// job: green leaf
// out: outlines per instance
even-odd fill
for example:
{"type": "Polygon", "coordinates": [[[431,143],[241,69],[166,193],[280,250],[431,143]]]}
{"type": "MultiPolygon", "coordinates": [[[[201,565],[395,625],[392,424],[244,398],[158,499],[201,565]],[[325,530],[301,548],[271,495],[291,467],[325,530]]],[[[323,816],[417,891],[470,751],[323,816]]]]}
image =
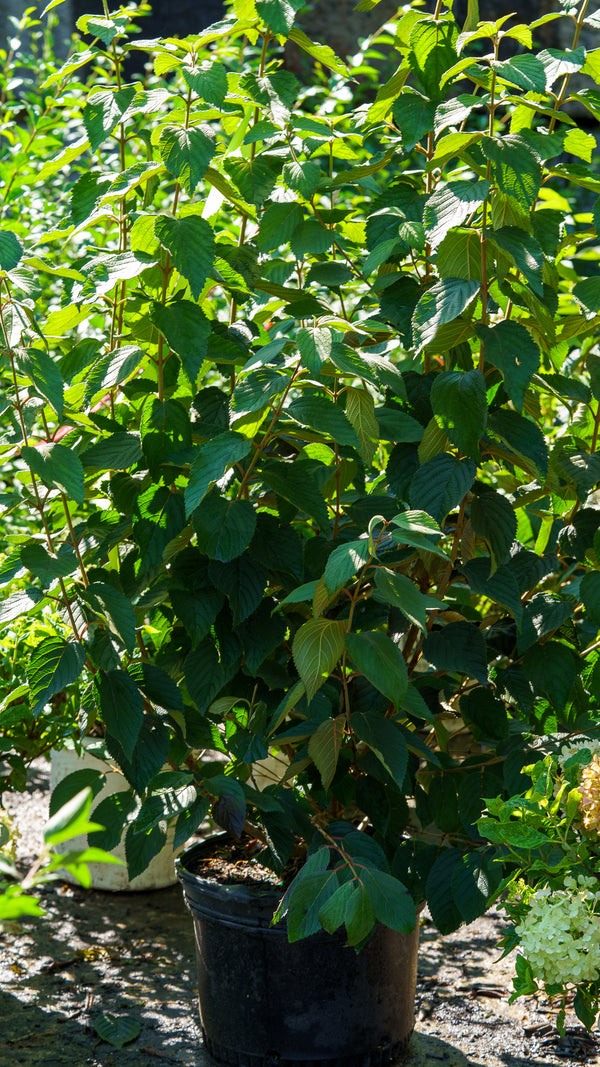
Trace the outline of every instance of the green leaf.
{"type": "Polygon", "coordinates": [[[441,86],[443,76],[456,62],[456,40],[458,36],[458,28],[454,22],[435,21],[425,18],[416,22],[410,32],[408,61],[413,72],[417,75],[427,94],[432,100],[439,100],[443,94],[441,86]]]}
{"type": "Polygon", "coordinates": [[[345,623],[323,618],[308,620],[297,630],[293,640],[292,651],[295,665],[305,686],[308,701],[310,701],[320,687],[326,680],[343,653],[345,627],[345,623]]]}
{"type": "Polygon", "coordinates": [[[398,725],[380,714],[373,712],[353,713],[350,717],[350,726],[356,738],[366,744],[386,770],[399,788],[403,788],[408,758],[408,751],[404,737],[398,725]]]}
{"type": "Polygon", "coordinates": [[[522,134],[505,134],[502,138],[493,138],[486,136],[481,140],[481,148],[486,158],[492,162],[494,176],[500,191],[509,196],[528,212],[534,203],[540,190],[542,170],[538,154],[527,139],[522,134]]]}
{"type": "Polygon", "coordinates": [[[517,517],[514,509],[507,499],[499,493],[484,487],[482,491],[472,498],[470,514],[471,522],[476,535],[483,538],[488,546],[492,563],[491,574],[507,559],[516,534],[517,528],[517,517]]]}
{"type": "Polygon", "coordinates": [[[361,944],[369,934],[376,922],[374,912],[365,885],[360,882],[354,882],[353,891],[348,897],[344,919],[349,946],[356,946],[361,944]]]}
{"type": "Polygon", "coordinates": [[[291,238],[296,229],[302,224],[304,216],[301,206],[295,202],[273,203],[268,205],[261,218],[256,243],[262,252],[267,252],[286,244],[291,238]]]}
{"type": "Polygon", "coordinates": [[[444,848],[440,852],[429,871],[426,883],[426,899],[433,921],[438,929],[443,934],[449,934],[458,928],[464,920],[455,900],[452,888],[452,880],[457,869],[463,862],[462,852],[455,848],[444,848]]]}
{"type": "Polygon", "coordinates": [[[416,584],[406,576],[383,567],[378,567],[375,572],[375,584],[382,597],[390,604],[397,608],[415,625],[425,632],[427,621],[427,609],[441,609],[441,602],[422,593],[416,584]]]}
{"type": "Polygon", "coordinates": [[[471,216],[484,201],[489,193],[489,184],[484,178],[477,181],[452,181],[438,187],[426,202],[423,219],[427,241],[433,249],[437,248],[445,236],[452,228],[460,225],[471,216]]]}
{"type": "Polygon", "coordinates": [[[536,642],[560,629],[565,622],[573,616],[575,602],[570,598],[562,597],[549,591],[538,592],[526,602],[523,613],[523,621],[518,641],[518,648],[519,654],[523,652],[536,642]]]}
{"type": "Polygon", "coordinates": [[[544,65],[537,56],[526,54],[516,56],[509,60],[503,62],[491,61],[491,67],[497,76],[510,84],[527,91],[539,93],[545,93],[547,87],[546,82],[547,75],[544,65]]]}
{"type": "Polygon", "coordinates": [[[44,829],[44,840],[46,844],[54,846],[82,833],[87,833],[88,829],[98,830],[98,826],[88,821],[90,811],[93,800],[92,790],[87,786],[73,797],[56,812],[49,820],[44,829]]]}
{"type": "Polygon", "coordinates": [[[100,145],[111,135],[116,126],[120,122],[135,96],[136,92],[135,86],[131,85],[115,91],[108,90],[94,91],[88,98],[83,111],[83,120],[90,143],[91,151],[95,152],[100,145]]]}
{"type": "Polygon", "coordinates": [[[143,697],[133,679],[122,670],[117,669],[106,672],[101,672],[96,676],[100,709],[107,733],[116,739],[128,760],[132,759],[143,721],[143,697]]]}
{"type": "Polygon", "coordinates": [[[292,463],[285,462],[269,463],[262,468],[262,480],[278,495],[291,504],[299,511],[307,514],[316,521],[322,531],[328,530],[329,524],[327,508],[324,498],[314,481],[313,465],[297,460],[292,463]]]}
{"type": "Polygon", "coordinates": [[[319,163],[310,161],[304,162],[292,161],[285,164],[283,170],[283,176],[285,184],[291,189],[299,194],[307,200],[311,199],[322,176],[322,171],[319,163]]]}
{"type": "Polygon", "coordinates": [[[494,872],[486,858],[479,853],[475,852],[462,857],[462,862],[455,864],[452,871],[451,886],[454,899],[464,921],[468,923],[472,922],[484,913],[498,881],[494,881],[494,872]]]}
{"type": "Polygon", "coordinates": [[[332,594],[342,587],[349,578],[353,578],[370,559],[369,539],[365,538],[341,545],[334,549],[328,558],[324,574],[324,581],[328,593],[332,594]]]}
{"type": "Polygon", "coordinates": [[[485,359],[502,373],[505,389],[517,409],[521,411],[529,384],[540,363],[540,350],[525,327],[520,323],[504,320],[491,327],[477,326],[477,332],[483,343],[485,359]]]}
{"type": "Polygon", "coordinates": [[[246,415],[266,409],[271,401],[282,394],[290,384],[290,378],[285,374],[271,367],[265,366],[254,370],[249,374],[238,381],[231,399],[231,413],[233,419],[243,419],[246,415]]]}
{"type": "Polygon", "coordinates": [[[591,316],[598,314],[600,311],[600,279],[597,277],[590,277],[577,282],[573,288],[573,294],[586,312],[591,316]]]}
{"type": "Polygon", "coordinates": [[[536,239],[525,231],[513,226],[506,226],[495,230],[488,236],[488,240],[508,255],[518,269],[525,276],[534,292],[543,297],[544,290],[542,275],[542,271],[544,264],[544,255],[541,248],[536,239]]]}
{"type": "Polygon", "coordinates": [[[31,590],[27,592],[20,591],[0,601],[0,624],[4,625],[23,615],[25,615],[38,603],[41,596],[36,590],[31,590]]]}
{"type": "Polygon", "coordinates": [[[164,848],[166,841],[166,830],[163,826],[157,825],[145,832],[137,832],[135,822],[129,825],[125,837],[125,850],[129,879],[131,880],[139,876],[144,871],[155,856],[164,848]]]}
{"type": "Polygon", "coordinates": [[[178,179],[189,196],[193,194],[199,182],[204,176],[208,166],[216,151],[216,140],[198,127],[183,128],[178,126],[167,126],[162,129],[159,140],[159,151],[167,169],[178,179]]]}
{"type": "Polygon", "coordinates": [[[169,346],[180,358],[183,370],[191,386],[195,386],[204,360],[207,355],[208,340],[211,330],[211,322],[198,305],[186,300],[178,300],[166,305],[155,302],[151,305],[150,319],[165,338],[169,346]]]}
{"type": "Polygon", "coordinates": [[[63,416],[63,381],[58,366],[44,350],[36,348],[30,348],[25,350],[17,349],[15,353],[15,360],[19,370],[30,378],[36,390],[47,400],[61,420],[63,416]]]}
{"type": "Polygon", "coordinates": [[[136,619],[134,610],[130,602],[124,594],[110,584],[99,582],[92,582],[81,594],[90,607],[102,617],[107,617],[110,630],[120,638],[129,654],[133,654],[136,643],[136,619]]]}
{"type": "Polygon", "coordinates": [[[465,495],[470,489],[476,475],[476,466],[471,460],[459,458],[446,452],[442,452],[425,463],[421,464],[415,472],[410,485],[410,504],[415,508],[422,509],[432,515],[435,520],[441,523],[452,510],[460,504],[465,495]]]}
{"type": "Polygon", "coordinates": [[[84,472],[81,462],[78,457],[72,450],[61,444],[40,442],[37,447],[25,446],[21,449],[21,454],[30,470],[48,486],[57,488],[69,498],[79,504],[84,504],[84,472]]]}
{"type": "MultiPolygon", "coordinates": [[[[451,230],[444,238],[440,244],[437,253],[437,270],[441,278],[453,277],[480,282],[482,278],[482,250],[481,241],[477,230],[457,227],[451,230]]],[[[438,338],[438,345],[443,334],[443,329],[438,338]]]]}
{"type": "Polygon", "coordinates": [[[263,597],[267,581],[267,570],[246,552],[227,562],[213,560],[209,566],[209,577],[216,587],[228,597],[233,617],[233,624],[235,628],[256,610],[263,597]]]}
{"type": "Polygon", "coordinates": [[[416,145],[432,129],[435,112],[435,104],[418,92],[407,88],[394,102],[392,108],[393,121],[401,132],[403,148],[407,151],[412,151],[416,145]]]}
{"type": "Polygon", "coordinates": [[[503,739],[508,736],[508,718],[504,702],[488,689],[478,687],[471,690],[460,698],[460,710],[465,723],[473,724],[478,732],[478,736],[485,738],[503,739]]]}
{"type": "Polygon", "coordinates": [[[23,248],[19,240],[14,232],[9,230],[2,230],[0,233],[0,269],[7,271],[11,271],[15,269],[23,256],[23,248]]]}
{"type": "Polygon", "coordinates": [[[423,645],[423,657],[437,670],[460,673],[476,679],[483,685],[487,686],[487,662],[485,642],[480,630],[475,624],[461,621],[449,623],[440,630],[431,632],[426,638],[423,645]]]}
{"type": "Polygon", "coordinates": [[[558,641],[549,641],[543,644],[536,644],[527,651],[523,659],[523,671],[538,693],[545,696],[559,713],[564,711],[577,676],[578,661],[575,653],[558,641]]]}
{"type": "Polygon", "coordinates": [[[392,537],[395,542],[412,546],[418,549],[431,552],[446,560],[450,557],[435,544],[441,538],[441,531],[436,521],[424,511],[407,511],[394,517],[391,521],[396,528],[392,532],[392,537]]]}
{"type": "Polygon", "coordinates": [[[84,467],[95,467],[100,469],[119,470],[124,470],[136,464],[142,458],[142,452],[139,434],[118,431],[105,438],[100,438],[95,444],[91,445],[81,453],[81,460],[84,467]]]}
{"type": "Polygon", "coordinates": [[[44,708],[50,699],[76,680],[80,675],[85,662],[85,650],[79,642],[69,642],[57,637],[48,637],[32,650],[27,665],[27,678],[30,688],[31,712],[35,718],[44,708]]]}
{"type": "Polygon", "coordinates": [[[319,869],[307,869],[311,860],[318,859],[321,867],[329,861],[329,849],[320,849],[317,853],[313,853],[291,886],[286,897],[288,903],[287,926],[288,941],[292,943],[318,932],[320,928],[319,917],[320,910],[339,885],[338,877],[335,871],[319,869]],[[320,858],[322,853],[325,853],[324,859],[320,858]]]}
{"type": "Polygon", "coordinates": [[[184,63],[180,68],[181,73],[187,85],[205,102],[221,107],[227,94],[227,71],[224,65],[217,60],[207,59],[194,66],[188,66],[184,63]]]}
{"type": "MultiPolygon", "coordinates": [[[[258,155],[254,159],[236,158],[226,159],[224,165],[226,170],[242,195],[245,201],[260,207],[270,195],[276,183],[281,164],[274,159],[258,155]]],[[[217,181],[211,175],[211,181],[219,188],[217,181]]],[[[300,205],[295,205],[296,209],[301,213],[300,205]]],[[[266,210],[261,220],[262,225],[264,217],[269,209],[266,210]]],[[[258,238],[257,245],[262,247],[258,238]]],[[[219,173],[215,172],[216,177],[220,177],[219,173]]]]}
{"type": "Polygon", "coordinates": [[[365,388],[356,388],[348,385],[345,392],[346,402],[346,416],[354,430],[358,439],[360,452],[368,464],[372,463],[379,444],[379,424],[375,412],[374,400],[370,392],[365,388]]]}
{"type": "Polygon", "coordinates": [[[479,557],[471,560],[460,568],[466,576],[472,592],[479,595],[486,596],[497,603],[501,604],[509,610],[520,627],[522,616],[521,594],[516,578],[507,565],[502,566],[490,575],[490,560],[486,557],[479,557]]]}
{"type": "Polygon", "coordinates": [[[321,776],[323,787],[328,790],[336,771],[339,753],[344,735],[346,720],[342,714],[334,719],[328,719],[321,723],[310,739],[308,746],[308,753],[315,764],[321,776]]]}
{"type": "Polygon", "coordinates": [[[184,675],[187,689],[199,712],[203,714],[219,691],[224,682],[224,678],[217,651],[213,641],[210,637],[206,637],[186,658],[184,666],[184,675]]]}
{"type": "Polygon", "coordinates": [[[593,624],[600,627],[600,572],[596,571],[587,573],[582,579],[580,587],[580,596],[585,607],[587,616],[593,624]]]}
{"type": "Polygon", "coordinates": [[[487,402],[485,378],[478,369],[466,372],[454,371],[443,372],[436,376],[432,386],[430,399],[436,420],[449,438],[462,452],[478,461],[479,457],[479,442],[485,431],[487,420],[487,402]]]}
{"type": "Polygon", "coordinates": [[[386,634],[375,632],[363,632],[358,634],[352,633],[346,634],[345,644],[349,655],[355,667],[381,692],[398,708],[408,684],[408,679],[405,661],[399,648],[386,634]]]}
{"type": "Polygon", "coordinates": [[[417,914],[414,902],[404,885],[400,881],[384,871],[373,868],[367,868],[362,872],[361,876],[376,920],[390,928],[407,934],[412,932],[415,928],[417,920],[417,914]]]}
{"type": "Polygon", "coordinates": [[[341,884],[321,907],[318,916],[320,924],[328,933],[332,934],[344,923],[348,901],[354,890],[354,885],[353,881],[347,881],[341,884]]]}
{"type": "Polygon", "coordinates": [[[293,27],[289,33],[289,38],[314,59],[338,74],[347,75],[348,71],[346,64],[341,61],[336,55],[331,47],[327,45],[317,44],[311,41],[307,35],[297,27],[293,27]]]}
{"type": "Polygon", "coordinates": [[[49,806],[49,813],[51,817],[57,813],[61,807],[73,799],[73,797],[84,789],[89,789],[93,798],[101,791],[106,782],[106,778],[100,770],[89,767],[84,767],[80,770],[67,774],[65,778],[61,779],[52,790],[49,806]]]}
{"type": "Polygon", "coordinates": [[[186,515],[191,515],[214,483],[222,478],[230,466],[245,458],[250,450],[252,442],[235,432],[228,431],[209,440],[202,446],[191,467],[189,482],[185,490],[186,515]]]}
{"type": "Polygon", "coordinates": [[[206,220],[196,215],[185,216],[177,219],[166,215],[158,215],[155,224],[155,233],[161,244],[171,255],[173,263],[178,272],[188,281],[194,299],[198,300],[205,282],[209,275],[215,259],[215,250],[214,235],[212,229],[206,220]]]}
{"type": "Polygon", "coordinates": [[[257,14],[263,19],[272,33],[277,34],[287,35],[292,28],[296,14],[304,5],[304,0],[255,0],[257,14]]]}
{"type": "Polygon", "coordinates": [[[524,466],[524,460],[530,460],[533,465],[533,473],[545,478],[548,470],[548,451],[544,435],[540,428],[531,420],[508,408],[499,408],[488,418],[488,429],[498,436],[510,449],[514,456],[514,463],[528,471],[531,465],[524,466]]]}
{"type": "Polygon", "coordinates": [[[135,373],[144,357],[142,350],[138,346],[127,345],[112,350],[98,359],[94,364],[88,374],[84,396],[84,405],[88,407],[104,395],[107,391],[124,382],[135,373]]]}
{"type": "Polygon", "coordinates": [[[468,281],[458,278],[445,278],[435,284],[422,295],[415,309],[412,321],[418,348],[420,349],[433,342],[440,327],[445,324],[451,322],[461,314],[479,290],[479,283],[475,281],[468,281]]]}
{"type": "Polygon", "coordinates": [[[56,555],[50,555],[41,543],[30,541],[20,549],[20,559],[25,567],[36,577],[43,582],[47,582],[53,579],[67,576],[77,570],[78,561],[71,547],[63,544],[56,555]]]}
{"type": "Polygon", "coordinates": [[[342,409],[333,402],[316,395],[305,394],[292,401],[286,409],[286,413],[299,423],[312,429],[325,434],[339,444],[359,448],[359,441],[355,431],[342,409]]]}
{"type": "Polygon", "coordinates": [[[193,513],[192,520],[196,534],[199,549],[212,559],[228,562],[239,556],[248,547],[255,533],[257,521],[256,511],[249,500],[227,500],[213,488],[202,500],[193,513]]]}

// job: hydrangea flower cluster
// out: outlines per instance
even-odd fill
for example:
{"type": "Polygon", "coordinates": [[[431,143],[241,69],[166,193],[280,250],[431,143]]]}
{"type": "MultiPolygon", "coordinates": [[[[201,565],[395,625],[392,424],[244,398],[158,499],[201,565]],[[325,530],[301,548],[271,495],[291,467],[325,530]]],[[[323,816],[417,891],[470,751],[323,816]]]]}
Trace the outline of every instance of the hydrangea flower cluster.
{"type": "Polygon", "coordinates": [[[591,762],[582,768],[580,780],[580,789],[581,795],[580,808],[582,815],[583,826],[588,831],[598,831],[600,827],[600,758],[599,754],[594,754],[591,762]]]}
{"type": "Polygon", "coordinates": [[[600,976],[600,894],[592,890],[598,883],[581,875],[577,880],[567,875],[564,879],[564,890],[539,889],[530,899],[528,913],[516,927],[522,953],[530,963],[535,976],[546,984],[575,984],[596,981],[600,976]]]}
{"type": "Polygon", "coordinates": [[[582,738],[582,739],[563,745],[560,750],[559,761],[563,765],[574,755],[584,749],[589,750],[591,756],[600,755],[600,740],[593,740],[582,738]]]}

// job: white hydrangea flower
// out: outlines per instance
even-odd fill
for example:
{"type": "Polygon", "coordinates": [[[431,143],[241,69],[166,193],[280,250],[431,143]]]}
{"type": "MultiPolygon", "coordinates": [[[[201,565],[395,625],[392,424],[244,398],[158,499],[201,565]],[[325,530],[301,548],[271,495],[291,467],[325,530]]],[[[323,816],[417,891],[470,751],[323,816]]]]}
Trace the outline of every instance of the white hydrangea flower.
{"type": "Polygon", "coordinates": [[[547,984],[556,983],[574,984],[597,981],[600,975],[600,894],[592,889],[598,884],[592,879],[581,876],[576,880],[566,875],[564,880],[565,890],[555,891],[545,888],[536,892],[529,902],[529,911],[516,928],[522,953],[529,962],[536,977],[547,984]]]}
{"type": "Polygon", "coordinates": [[[591,756],[600,755],[600,739],[594,740],[582,738],[580,740],[568,743],[561,747],[558,759],[561,765],[565,763],[570,758],[577,753],[585,749],[589,750],[591,756]]]}

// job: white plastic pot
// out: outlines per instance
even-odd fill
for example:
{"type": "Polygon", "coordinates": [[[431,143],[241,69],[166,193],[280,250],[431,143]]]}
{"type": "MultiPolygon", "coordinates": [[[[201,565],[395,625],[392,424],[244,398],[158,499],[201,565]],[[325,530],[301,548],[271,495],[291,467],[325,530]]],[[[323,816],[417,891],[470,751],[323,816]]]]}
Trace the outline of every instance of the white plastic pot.
{"type": "MultiPolygon", "coordinates": [[[[107,891],[135,891],[154,890],[173,885],[176,881],[174,862],[173,836],[174,830],[170,828],[165,846],[153,859],[142,873],[130,880],[125,860],[125,846],[123,838],[111,854],[123,861],[124,866],[113,864],[89,863],[92,888],[107,891]]],[[[72,746],[59,750],[52,750],[50,782],[52,791],[68,774],[84,769],[100,770],[106,777],[106,784],[94,799],[94,807],[108,796],[115,793],[129,790],[130,786],[123,775],[114,763],[105,761],[87,752],[79,756],[72,746]]],[[[87,836],[81,835],[57,846],[56,851],[61,852],[88,847],[87,836]]],[[[66,872],[65,879],[75,884],[80,884],[66,872]]],[[[94,742],[84,740],[84,747],[94,742]]]]}

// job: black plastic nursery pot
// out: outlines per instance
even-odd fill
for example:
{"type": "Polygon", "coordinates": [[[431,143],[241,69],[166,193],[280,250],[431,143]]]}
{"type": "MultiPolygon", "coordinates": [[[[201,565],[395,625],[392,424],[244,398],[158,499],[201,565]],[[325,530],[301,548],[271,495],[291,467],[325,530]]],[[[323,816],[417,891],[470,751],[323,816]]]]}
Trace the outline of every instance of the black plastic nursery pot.
{"type": "Polygon", "coordinates": [[[366,946],[358,953],[346,945],[343,930],[331,936],[324,931],[290,945],[285,923],[269,926],[281,894],[271,888],[219,884],[195,873],[196,863],[215,848],[209,840],[186,851],[175,864],[194,923],[198,977],[200,1021],[207,1051],[219,1062],[240,1067],[289,1067],[300,1064],[315,1067],[370,1067],[391,1062],[405,1053],[413,1030],[419,928],[407,935],[379,926],[366,946]]]}

